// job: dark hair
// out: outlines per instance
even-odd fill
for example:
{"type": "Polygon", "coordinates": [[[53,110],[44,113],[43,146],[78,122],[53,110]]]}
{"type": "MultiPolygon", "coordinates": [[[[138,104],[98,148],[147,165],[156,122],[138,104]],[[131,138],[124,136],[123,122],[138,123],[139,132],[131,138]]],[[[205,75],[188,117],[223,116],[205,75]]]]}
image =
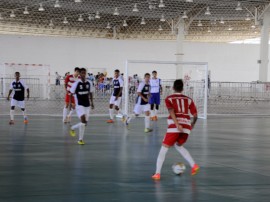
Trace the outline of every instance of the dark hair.
{"type": "Polygon", "coordinates": [[[182,79],[178,79],[174,81],[174,85],[173,86],[174,90],[178,92],[182,92],[183,90],[183,85],[184,87],[183,80],[182,79]]]}
{"type": "Polygon", "coordinates": [[[74,71],[80,71],[80,68],[79,67],[75,67],[74,71]]]}
{"type": "Polygon", "coordinates": [[[149,76],[151,75],[149,73],[145,73],[144,77],[149,76]]]}
{"type": "Polygon", "coordinates": [[[157,73],[157,71],[155,70],[153,71],[151,72],[153,73],[157,73]]]}
{"type": "Polygon", "coordinates": [[[120,72],[117,68],[114,72],[120,73],[120,72]]]}
{"type": "Polygon", "coordinates": [[[20,74],[20,72],[15,72],[15,74],[20,74]]]}
{"type": "Polygon", "coordinates": [[[85,71],[86,73],[86,69],[85,68],[82,68],[81,67],[80,72],[85,71]]]}

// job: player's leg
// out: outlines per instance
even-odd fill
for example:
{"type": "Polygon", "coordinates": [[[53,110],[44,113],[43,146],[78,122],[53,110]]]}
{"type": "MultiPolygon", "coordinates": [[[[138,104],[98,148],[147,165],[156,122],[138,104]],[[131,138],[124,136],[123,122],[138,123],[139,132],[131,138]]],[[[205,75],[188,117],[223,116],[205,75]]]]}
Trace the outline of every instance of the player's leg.
{"type": "Polygon", "coordinates": [[[151,128],[150,113],[150,106],[148,103],[147,105],[143,105],[143,110],[145,113],[145,132],[147,133],[153,131],[151,128]]]}
{"type": "Polygon", "coordinates": [[[67,123],[67,117],[69,105],[69,99],[70,95],[66,94],[65,101],[65,105],[63,111],[63,122],[66,123],[67,123]]]}
{"type": "Polygon", "coordinates": [[[24,119],[24,123],[27,124],[28,122],[26,111],[25,106],[25,101],[17,101],[18,105],[19,108],[20,106],[24,119]]]}
{"type": "Polygon", "coordinates": [[[154,116],[154,120],[157,121],[158,119],[158,115],[157,117],[158,114],[160,102],[160,93],[158,93],[156,94],[155,105],[154,116]]]}
{"type": "Polygon", "coordinates": [[[175,148],[183,157],[189,164],[192,169],[191,172],[192,175],[198,174],[196,173],[199,171],[199,167],[195,162],[187,149],[183,147],[183,144],[187,141],[188,137],[188,134],[182,133],[179,136],[179,138],[177,142],[174,146],[175,148]]]}
{"type": "Polygon", "coordinates": [[[74,96],[72,96],[71,101],[71,107],[68,115],[67,116],[67,122],[69,122],[70,124],[71,120],[71,117],[75,109],[75,101],[74,96]]]}
{"type": "MultiPolygon", "coordinates": [[[[79,137],[78,144],[83,145],[85,144],[83,140],[85,131],[85,128],[87,123],[86,118],[87,120],[86,115],[86,113],[84,113],[81,117],[81,122],[79,128],[79,137]]],[[[86,112],[85,108],[84,110],[84,112],[86,112]]],[[[82,107],[84,108],[86,107],[82,107]]]]}
{"type": "Polygon", "coordinates": [[[16,100],[12,99],[11,98],[11,103],[10,116],[10,120],[9,124],[12,125],[14,124],[14,116],[15,112],[16,100]]]}
{"type": "Polygon", "coordinates": [[[120,109],[121,99],[123,98],[119,97],[118,98],[114,103],[115,108],[117,115],[115,116],[120,117],[122,116],[121,107],[120,109]]]}
{"type": "Polygon", "coordinates": [[[153,120],[154,120],[154,115],[155,117],[154,110],[154,106],[155,94],[153,93],[152,92],[149,103],[151,107],[151,112],[150,110],[151,115],[150,113],[150,119],[153,120]]]}
{"type": "Polygon", "coordinates": [[[127,116],[126,118],[125,116],[125,122],[126,126],[129,126],[130,122],[137,116],[139,116],[139,114],[141,114],[142,109],[140,104],[136,103],[138,104],[135,104],[133,112],[134,112],[134,114],[128,115],[127,116]]]}
{"type": "Polygon", "coordinates": [[[156,165],[156,171],[154,175],[153,174],[152,179],[158,180],[160,179],[160,175],[163,164],[167,153],[169,148],[174,145],[178,138],[178,134],[172,133],[167,133],[164,138],[163,143],[160,150],[157,160],[156,165]]]}
{"type": "Polygon", "coordinates": [[[109,115],[110,119],[106,122],[109,123],[114,123],[113,118],[114,120],[114,108],[113,110],[115,100],[115,96],[111,96],[110,100],[109,109],[109,115]]]}

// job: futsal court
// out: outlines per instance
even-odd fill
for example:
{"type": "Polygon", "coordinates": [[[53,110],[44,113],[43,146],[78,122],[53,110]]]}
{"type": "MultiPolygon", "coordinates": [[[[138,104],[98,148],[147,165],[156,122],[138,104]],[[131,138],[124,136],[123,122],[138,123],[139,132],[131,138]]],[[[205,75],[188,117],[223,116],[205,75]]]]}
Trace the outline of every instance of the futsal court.
{"type": "Polygon", "coordinates": [[[1,157],[0,176],[0,201],[25,201],[29,202],[36,201],[168,201],[268,201],[270,184],[269,164],[269,118],[251,117],[211,117],[207,120],[200,120],[189,139],[186,147],[201,167],[200,172],[194,176],[190,176],[190,167],[180,176],[175,175],[172,171],[171,167],[174,162],[185,162],[174,148],[170,150],[165,161],[161,181],[153,181],[151,177],[155,168],[155,162],[166,127],[166,119],[162,118],[154,125],[154,131],[150,134],[146,134],[139,128],[143,128],[143,118],[136,119],[129,129],[121,127],[123,123],[119,120],[113,125],[106,125],[104,118],[90,117],[89,126],[86,131],[85,145],[81,146],[76,144],[76,139],[70,136],[68,132],[69,126],[61,123],[61,118],[32,116],[28,125],[18,122],[15,127],[7,125],[9,117],[1,117],[0,153],[1,157]]]}

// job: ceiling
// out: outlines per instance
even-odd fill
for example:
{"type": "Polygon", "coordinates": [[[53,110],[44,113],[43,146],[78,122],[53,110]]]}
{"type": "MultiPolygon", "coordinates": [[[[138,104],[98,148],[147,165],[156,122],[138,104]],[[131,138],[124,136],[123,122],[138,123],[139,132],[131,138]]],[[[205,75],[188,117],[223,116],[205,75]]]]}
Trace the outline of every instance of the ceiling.
{"type": "Polygon", "coordinates": [[[260,36],[260,25],[259,21],[264,11],[270,3],[270,0],[247,0],[243,1],[227,0],[187,0],[58,0],[0,0],[0,33],[5,34],[15,34],[36,35],[90,37],[103,38],[128,39],[170,40],[175,40],[177,36],[177,27],[181,21],[185,28],[185,40],[192,41],[225,42],[256,37],[260,36]],[[145,20],[145,24],[141,24],[143,17],[145,20]],[[187,18],[182,18],[186,12],[187,18]],[[97,11],[101,18],[97,18],[97,11]],[[210,13],[206,13],[208,8],[210,13]],[[126,21],[127,26],[123,26],[126,21]],[[63,22],[66,17],[66,23],[63,22]],[[162,15],[164,18],[161,22],[162,15]]]}

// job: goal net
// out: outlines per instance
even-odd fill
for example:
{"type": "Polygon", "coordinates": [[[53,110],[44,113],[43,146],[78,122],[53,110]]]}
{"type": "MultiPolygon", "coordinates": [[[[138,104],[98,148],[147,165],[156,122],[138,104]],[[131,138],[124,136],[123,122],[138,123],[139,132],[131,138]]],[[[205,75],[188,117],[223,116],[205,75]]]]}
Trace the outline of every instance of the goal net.
{"type": "Polygon", "coordinates": [[[157,71],[158,76],[161,80],[161,83],[163,91],[161,97],[161,103],[159,111],[159,115],[163,116],[167,116],[168,112],[165,106],[164,101],[167,96],[173,93],[173,89],[172,87],[175,79],[183,79],[184,83],[184,89],[183,94],[187,95],[193,99],[197,107],[198,113],[198,117],[205,119],[207,118],[207,112],[208,74],[208,64],[206,63],[185,62],[165,61],[147,61],[131,60],[127,60],[126,62],[124,78],[125,85],[124,90],[124,100],[122,108],[124,109],[124,113],[127,114],[133,113],[137,95],[137,90],[138,84],[143,80],[145,72],[151,74],[153,70],[157,71]]]}

